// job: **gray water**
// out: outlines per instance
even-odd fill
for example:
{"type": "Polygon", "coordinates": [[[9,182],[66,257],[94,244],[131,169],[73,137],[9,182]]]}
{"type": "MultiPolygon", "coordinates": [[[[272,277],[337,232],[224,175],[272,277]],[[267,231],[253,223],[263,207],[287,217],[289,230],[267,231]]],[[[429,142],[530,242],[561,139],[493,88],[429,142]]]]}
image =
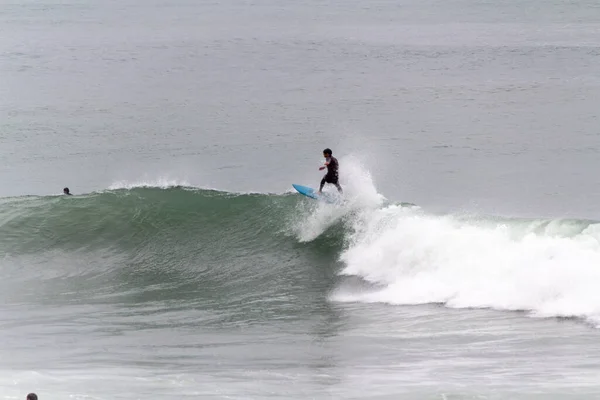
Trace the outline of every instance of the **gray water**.
{"type": "MultiPolygon", "coordinates": [[[[341,1],[290,3],[271,2],[111,1],[88,0],[53,2],[0,0],[0,217],[0,289],[0,398],[13,399],[36,390],[42,399],[199,398],[592,399],[600,394],[598,330],[600,299],[594,291],[600,239],[595,232],[600,215],[599,195],[600,5],[594,1],[341,1]],[[64,186],[85,197],[109,190],[182,186],[228,192],[273,194],[267,209],[287,200],[291,183],[318,185],[321,150],[330,146],[341,160],[342,182],[352,194],[377,192],[392,202],[416,203],[426,214],[394,214],[405,228],[384,234],[367,223],[381,217],[364,198],[360,217],[346,217],[344,228],[321,213],[291,206],[276,223],[266,211],[259,229],[265,244],[243,247],[251,236],[232,241],[236,225],[215,234],[222,242],[173,230],[161,236],[162,220],[131,212],[151,227],[118,237],[129,225],[119,225],[104,243],[77,241],[96,220],[88,215],[77,231],[51,221],[53,206],[22,202],[24,196],[58,195],[64,186]],[[548,230],[535,229],[509,243],[498,237],[505,223],[518,232],[517,216],[550,221],[548,230]],[[506,217],[510,222],[456,223],[455,215],[506,217]],[[390,248],[406,245],[423,251],[407,262],[390,248]],[[420,293],[410,293],[415,271],[429,273],[420,293]],[[387,287],[383,293],[369,298],[370,283],[387,287]],[[49,237],[55,242],[29,246],[22,243],[49,237]],[[201,264],[212,286],[198,277],[201,264]],[[219,242],[227,244],[221,253],[210,253],[219,242]],[[125,249],[120,242],[144,237],[125,249]],[[344,275],[355,275],[361,283],[348,282],[344,275]]],[[[189,218],[202,214],[224,216],[229,205],[190,211],[189,218]]],[[[145,192],[126,192],[162,204],[174,201],[145,192]]],[[[118,221],[113,221],[91,232],[100,236],[118,221]]],[[[64,218],[73,217],[61,202],[64,218]]]]}

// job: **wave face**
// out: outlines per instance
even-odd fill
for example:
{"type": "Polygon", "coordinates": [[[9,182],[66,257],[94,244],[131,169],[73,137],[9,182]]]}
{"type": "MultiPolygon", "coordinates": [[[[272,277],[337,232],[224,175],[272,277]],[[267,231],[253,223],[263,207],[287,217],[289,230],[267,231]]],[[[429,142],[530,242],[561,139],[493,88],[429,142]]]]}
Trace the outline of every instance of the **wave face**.
{"type": "MultiPolygon", "coordinates": [[[[429,214],[414,205],[388,203],[378,192],[368,173],[358,164],[353,169],[351,182],[344,183],[346,202],[342,205],[326,205],[295,194],[238,194],[179,186],[143,184],[116,184],[107,191],[80,196],[27,197],[3,199],[0,205],[0,253],[6,285],[21,282],[70,280],[67,286],[72,289],[75,280],[82,298],[95,298],[98,302],[117,297],[120,301],[173,300],[204,301],[219,308],[218,299],[241,312],[258,312],[241,306],[239,302],[259,298],[279,299],[299,293],[312,293],[323,301],[382,303],[405,305],[436,303],[455,308],[487,308],[528,312],[533,317],[576,317],[600,325],[600,224],[594,221],[541,219],[537,220],[429,214]]],[[[20,293],[6,286],[4,295],[20,293]]],[[[323,306],[308,302],[305,307],[323,306]]]]}
{"type": "Polygon", "coordinates": [[[0,204],[0,256],[3,278],[0,282],[0,300],[13,303],[30,302],[58,303],[89,302],[125,303],[133,307],[167,301],[187,310],[202,309],[209,323],[234,323],[238,321],[260,321],[272,317],[273,310],[284,310],[282,318],[296,318],[314,308],[323,306],[339,265],[337,259],[345,238],[343,221],[326,213],[320,225],[315,218],[306,226],[302,215],[312,215],[320,208],[316,202],[291,193],[279,194],[241,194],[178,186],[153,187],[145,184],[115,185],[115,189],[79,196],[26,197],[3,199],[0,204]],[[310,240],[301,237],[313,234],[310,240]]]}
{"type": "Polygon", "coordinates": [[[220,238],[227,237],[230,244],[240,241],[259,241],[262,234],[269,236],[268,227],[283,214],[282,208],[294,206],[294,199],[283,196],[270,197],[265,195],[239,195],[207,190],[173,187],[164,189],[139,187],[127,189],[117,189],[84,196],[62,197],[33,197],[5,200],[1,207],[1,220],[2,247],[5,252],[29,253],[56,248],[73,250],[118,249],[133,249],[142,250],[146,247],[153,253],[171,253],[180,250],[179,257],[185,257],[190,245],[195,242],[200,246],[218,246],[220,238]]]}

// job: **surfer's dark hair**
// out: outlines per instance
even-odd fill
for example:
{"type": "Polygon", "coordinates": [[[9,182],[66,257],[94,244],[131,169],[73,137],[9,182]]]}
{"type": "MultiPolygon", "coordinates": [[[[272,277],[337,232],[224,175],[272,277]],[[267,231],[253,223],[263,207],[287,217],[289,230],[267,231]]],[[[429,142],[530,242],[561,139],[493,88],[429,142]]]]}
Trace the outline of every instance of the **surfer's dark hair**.
{"type": "Polygon", "coordinates": [[[326,154],[332,155],[332,150],[328,148],[327,148],[323,150],[323,153],[326,154]]]}

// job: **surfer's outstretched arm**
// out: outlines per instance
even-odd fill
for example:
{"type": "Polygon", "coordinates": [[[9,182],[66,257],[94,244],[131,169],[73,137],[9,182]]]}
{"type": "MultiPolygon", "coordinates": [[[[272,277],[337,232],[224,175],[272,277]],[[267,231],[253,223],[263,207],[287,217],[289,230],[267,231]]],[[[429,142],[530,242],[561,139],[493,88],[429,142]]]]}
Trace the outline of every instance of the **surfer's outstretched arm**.
{"type": "Polygon", "coordinates": [[[330,161],[331,160],[327,159],[324,164],[324,165],[319,168],[319,170],[323,170],[327,167],[329,166],[330,162],[330,161]]]}

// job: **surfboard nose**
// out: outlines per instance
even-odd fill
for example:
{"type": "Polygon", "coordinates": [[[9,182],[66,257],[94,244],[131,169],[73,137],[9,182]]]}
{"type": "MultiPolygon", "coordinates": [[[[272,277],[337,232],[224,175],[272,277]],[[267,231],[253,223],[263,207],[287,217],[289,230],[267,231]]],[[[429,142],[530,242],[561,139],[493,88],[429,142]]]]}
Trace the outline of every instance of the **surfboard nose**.
{"type": "Polygon", "coordinates": [[[316,200],[317,196],[314,189],[309,187],[297,184],[292,184],[292,185],[299,193],[308,197],[315,198],[316,200]]]}

